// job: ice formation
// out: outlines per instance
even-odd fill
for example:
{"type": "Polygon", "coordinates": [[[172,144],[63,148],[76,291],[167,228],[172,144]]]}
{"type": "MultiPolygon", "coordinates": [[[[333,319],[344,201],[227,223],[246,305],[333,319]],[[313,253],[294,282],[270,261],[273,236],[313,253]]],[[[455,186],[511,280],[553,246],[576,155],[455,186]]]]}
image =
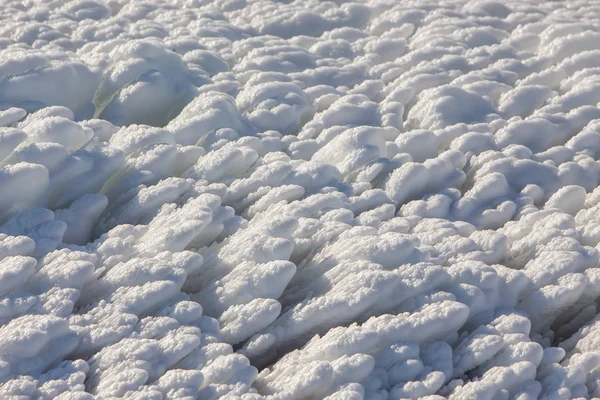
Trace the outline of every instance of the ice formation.
{"type": "Polygon", "coordinates": [[[373,0],[358,2],[303,0],[0,0],[0,399],[171,399],[282,400],[305,399],[485,399],[551,400],[600,397],[600,57],[600,5],[595,1],[373,0]]]}

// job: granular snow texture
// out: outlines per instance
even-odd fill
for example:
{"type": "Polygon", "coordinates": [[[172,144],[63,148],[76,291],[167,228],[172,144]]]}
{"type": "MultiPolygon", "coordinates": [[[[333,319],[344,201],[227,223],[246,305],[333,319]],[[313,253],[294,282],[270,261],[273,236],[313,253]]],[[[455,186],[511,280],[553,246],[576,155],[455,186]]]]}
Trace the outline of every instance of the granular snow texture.
{"type": "Polygon", "coordinates": [[[0,399],[176,399],[281,400],[304,399],[585,399],[600,395],[600,1],[372,0],[354,3],[310,0],[0,0],[0,399]]]}

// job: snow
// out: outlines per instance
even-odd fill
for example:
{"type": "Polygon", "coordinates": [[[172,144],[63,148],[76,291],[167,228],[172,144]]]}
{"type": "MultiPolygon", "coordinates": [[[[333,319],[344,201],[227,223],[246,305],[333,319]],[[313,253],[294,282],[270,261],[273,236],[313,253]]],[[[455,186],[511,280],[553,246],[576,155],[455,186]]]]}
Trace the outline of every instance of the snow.
{"type": "Polygon", "coordinates": [[[446,2],[370,0],[357,2],[242,0],[27,0],[0,0],[0,399],[227,399],[234,400],[351,399],[563,399],[600,397],[600,163],[600,13],[592,1],[525,1],[459,0],[446,2]]]}

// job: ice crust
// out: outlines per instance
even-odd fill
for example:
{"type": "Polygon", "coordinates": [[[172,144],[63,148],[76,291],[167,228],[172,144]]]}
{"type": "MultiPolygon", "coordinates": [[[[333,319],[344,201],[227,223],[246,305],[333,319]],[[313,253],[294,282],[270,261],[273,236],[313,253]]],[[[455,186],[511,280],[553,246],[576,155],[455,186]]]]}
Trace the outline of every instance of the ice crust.
{"type": "Polygon", "coordinates": [[[600,6],[594,1],[416,1],[371,0],[360,2],[240,0],[0,0],[0,399],[225,399],[230,400],[357,399],[550,400],[600,398],[600,24],[600,6]]]}

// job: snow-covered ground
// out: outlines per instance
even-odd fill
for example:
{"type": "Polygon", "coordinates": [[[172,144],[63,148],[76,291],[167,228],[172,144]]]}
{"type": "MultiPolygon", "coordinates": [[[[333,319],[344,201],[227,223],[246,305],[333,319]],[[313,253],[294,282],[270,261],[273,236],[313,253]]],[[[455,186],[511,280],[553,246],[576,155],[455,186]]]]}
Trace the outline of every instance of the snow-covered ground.
{"type": "Polygon", "coordinates": [[[0,0],[0,399],[276,399],[551,399],[600,397],[600,107],[600,1],[548,1],[372,0],[363,2],[236,0],[0,0]]]}

